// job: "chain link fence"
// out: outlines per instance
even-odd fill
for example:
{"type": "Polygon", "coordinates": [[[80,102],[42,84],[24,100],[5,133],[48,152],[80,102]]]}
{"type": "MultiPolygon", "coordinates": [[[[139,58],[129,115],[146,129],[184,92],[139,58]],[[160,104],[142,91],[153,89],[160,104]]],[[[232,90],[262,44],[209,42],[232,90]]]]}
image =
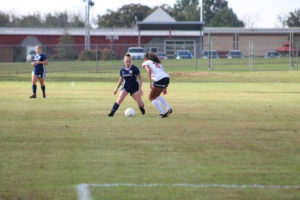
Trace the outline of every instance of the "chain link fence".
{"type": "MultiPolygon", "coordinates": [[[[202,51],[200,45],[192,40],[184,40],[180,41],[171,41],[156,43],[149,43],[141,45],[145,52],[153,52],[159,54],[163,60],[164,65],[171,68],[174,67],[180,68],[176,71],[188,71],[192,72],[199,71],[290,71],[299,70],[299,66],[300,42],[287,42],[283,44],[277,41],[272,42],[256,41],[251,40],[238,42],[218,41],[211,40],[203,42],[202,51]],[[178,54],[182,52],[188,55],[185,57],[178,54]]],[[[87,66],[97,72],[102,72],[109,71],[111,67],[116,65],[120,67],[123,57],[131,46],[136,48],[137,44],[115,44],[112,42],[109,44],[91,44],[89,52],[84,50],[84,45],[43,45],[43,50],[48,59],[51,63],[60,62],[65,62],[60,66],[59,71],[63,71],[64,66],[73,65],[83,69],[87,66]]],[[[24,46],[0,45],[0,62],[31,62],[35,53],[34,46],[24,46]]],[[[133,60],[138,65],[142,64],[142,60],[133,60]]],[[[142,59],[142,55],[138,58],[142,59]]]]}

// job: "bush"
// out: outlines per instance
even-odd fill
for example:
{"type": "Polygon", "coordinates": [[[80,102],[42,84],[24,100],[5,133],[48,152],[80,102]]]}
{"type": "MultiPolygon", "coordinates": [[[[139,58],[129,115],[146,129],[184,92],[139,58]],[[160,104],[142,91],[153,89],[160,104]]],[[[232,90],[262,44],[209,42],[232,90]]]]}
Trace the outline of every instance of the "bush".
{"type": "MultiPolygon", "coordinates": [[[[119,56],[114,52],[110,49],[105,48],[105,49],[98,50],[98,59],[101,60],[112,60],[119,59],[119,56]]],[[[96,55],[97,51],[96,50],[92,50],[88,51],[85,50],[81,51],[78,57],[78,58],[80,61],[91,60],[96,60],[96,55]]]]}
{"type": "Polygon", "coordinates": [[[101,60],[114,60],[119,59],[119,57],[115,52],[110,49],[105,48],[105,49],[100,50],[100,56],[101,60]]]}
{"type": "MultiPolygon", "coordinates": [[[[92,50],[88,51],[85,50],[81,51],[78,57],[78,60],[82,61],[89,60],[96,60],[96,50],[92,50]]],[[[98,54],[99,56],[99,51],[98,54]]]]}

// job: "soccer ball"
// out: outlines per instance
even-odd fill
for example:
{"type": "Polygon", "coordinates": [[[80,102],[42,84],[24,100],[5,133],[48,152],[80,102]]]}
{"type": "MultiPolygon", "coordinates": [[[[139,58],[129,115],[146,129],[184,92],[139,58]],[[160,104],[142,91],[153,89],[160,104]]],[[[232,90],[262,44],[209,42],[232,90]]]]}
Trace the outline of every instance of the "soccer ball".
{"type": "Polygon", "coordinates": [[[127,108],[125,111],[125,116],[128,117],[134,117],[136,113],[135,114],[135,110],[132,108],[127,108]]]}

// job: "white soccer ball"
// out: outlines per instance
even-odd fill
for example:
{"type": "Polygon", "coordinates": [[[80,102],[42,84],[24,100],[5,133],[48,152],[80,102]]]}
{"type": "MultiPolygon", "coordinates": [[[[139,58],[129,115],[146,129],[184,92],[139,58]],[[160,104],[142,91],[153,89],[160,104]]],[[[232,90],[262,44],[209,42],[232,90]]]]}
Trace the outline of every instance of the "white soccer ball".
{"type": "Polygon", "coordinates": [[[134,109],[132,108],[127,108],[125,111],[125,116],[128,117],[134,117],[136,113],[134,109]]]}

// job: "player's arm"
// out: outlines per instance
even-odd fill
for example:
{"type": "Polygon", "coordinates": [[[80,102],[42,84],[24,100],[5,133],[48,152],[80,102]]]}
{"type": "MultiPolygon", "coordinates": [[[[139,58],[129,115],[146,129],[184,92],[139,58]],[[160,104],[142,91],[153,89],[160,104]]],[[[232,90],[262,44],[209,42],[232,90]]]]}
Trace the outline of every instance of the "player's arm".
{"type": "Polygon", "coordinates": [[[117,85],[116,89],[114,91],[114,95],[117,93],[120,86],[123,81],[123,77],[120,76],[120,78],[117,85]]]}
{"type": "Polygon", "coordinates": [[[163,90],[163,94],[166,95],[167,93],[167,88],[164,88],[163,90]]]}
{"type": "Polygon", "coordinates": [[[48,60],[47,59],[42,61],[38,61],[35,63],[39,64],[48,65],[48,60]]]}
{"type": "Polygon", "coordinates": [[[150,88],[152,89],[153,88],[151,78],[151,71],[149,66],[147,65],[145,65],[144,68],[146,70],[148,78],[148,80],[150,84],[150,88]]]}

